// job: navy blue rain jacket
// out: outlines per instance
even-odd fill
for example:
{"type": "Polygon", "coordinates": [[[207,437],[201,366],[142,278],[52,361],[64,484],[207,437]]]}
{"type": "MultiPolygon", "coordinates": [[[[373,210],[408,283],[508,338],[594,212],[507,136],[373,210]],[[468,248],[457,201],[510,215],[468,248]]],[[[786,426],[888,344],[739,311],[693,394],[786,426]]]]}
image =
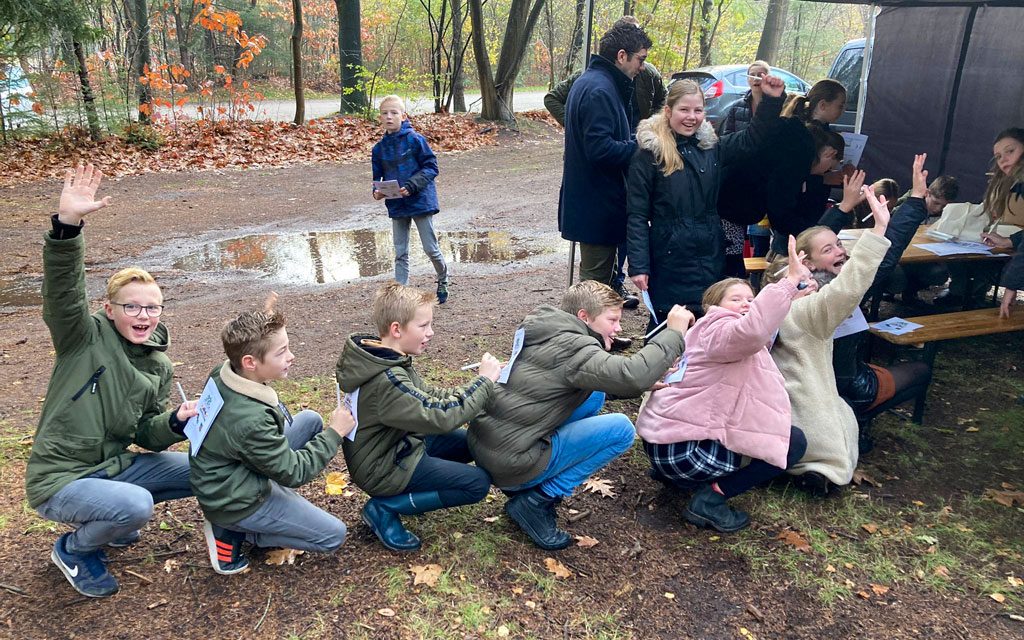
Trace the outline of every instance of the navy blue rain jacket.
{"type": "Polygon", "coordinates": [[[386,200],[389,218],[397,218],[436,214],[439,210],[438,201],[434,180],[438,173],[437,159],[424,137],[413,129],[410,122],[406,120],[402,122],[400,130],[394,133],[387,133],[372,149],[373,180],[395,180],[411,194],[407,197],[386,200]]]}

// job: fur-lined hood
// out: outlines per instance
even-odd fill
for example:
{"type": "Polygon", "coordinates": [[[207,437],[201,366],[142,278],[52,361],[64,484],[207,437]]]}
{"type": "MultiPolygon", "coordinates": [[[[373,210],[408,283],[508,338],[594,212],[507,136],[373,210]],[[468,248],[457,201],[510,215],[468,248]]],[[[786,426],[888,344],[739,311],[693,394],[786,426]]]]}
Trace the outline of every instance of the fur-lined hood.
{"type": "MultiPolygon", "coordinates": [[[[665,117],[662,111],[653,116],[640,122],[637,128],[636,138],[640,148],[656,154],[660,151],[660,142],[655,129],[665,117]]],[[[718,137],[711,123],[706,118],[696,132],[698,147],[703,150],[709,150],[715,147],[718,141],[718,137]]]]}

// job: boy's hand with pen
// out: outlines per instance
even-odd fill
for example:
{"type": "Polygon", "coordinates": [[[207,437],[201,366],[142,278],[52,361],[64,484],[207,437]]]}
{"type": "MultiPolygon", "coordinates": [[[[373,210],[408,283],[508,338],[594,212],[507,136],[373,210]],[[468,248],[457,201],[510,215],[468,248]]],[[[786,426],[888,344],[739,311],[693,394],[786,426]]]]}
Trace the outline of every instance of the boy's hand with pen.
{"type": "Polygon", "coordinates": [[[479,375],[486,377],[492,381],[496,381],[501,374],[502,364],[499,360],[488,352],[482,356],[478,371],[479,375]]]}

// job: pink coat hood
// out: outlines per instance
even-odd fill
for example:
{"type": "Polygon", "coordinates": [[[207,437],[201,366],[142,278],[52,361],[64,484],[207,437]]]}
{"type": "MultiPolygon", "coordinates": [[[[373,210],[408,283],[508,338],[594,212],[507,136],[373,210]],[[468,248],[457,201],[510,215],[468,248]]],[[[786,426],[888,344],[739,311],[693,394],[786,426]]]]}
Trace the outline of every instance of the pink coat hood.
{"type": "Polygon", "coordinates": [[[637,431],[646,442],[662,444],[710,439],[718,440],[729,450],[785,468],[791,427],[791,409],[783,378],[768,351],[769,345],[790,308],[791,302],[797,291],[791,282],[784,280],[766,287],[756,296],[746,316],[712,305],[706,315],[693,326],[686,335],[687,366],[683,380],[651,394],[637,420],[637,431]]]}

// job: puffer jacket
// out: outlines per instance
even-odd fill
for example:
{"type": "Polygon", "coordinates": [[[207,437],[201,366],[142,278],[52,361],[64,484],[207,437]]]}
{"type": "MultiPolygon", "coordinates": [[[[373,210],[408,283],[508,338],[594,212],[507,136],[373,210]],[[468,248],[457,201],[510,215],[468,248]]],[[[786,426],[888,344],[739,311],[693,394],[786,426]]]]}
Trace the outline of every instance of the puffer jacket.
{"type": "Polygon", "coordinates": [[[385,134],[372,150],[371,157],[373,180],[397,180],[400,186],[406,188],[411,194],[407,197],[384,200],[390,218],[397,218],[436,214],[439,210],[438,201],[434,180],[438,174],[437,158],[424,137],[413,129],[410,121],[404,120],[398,132],[385,134]]]}
{"type": "Polygon", "coordinates": [[[166,409],[174,369],[165,352],[169,345],[168,328],[159,323],[147,342],[138,346],[125,340],[102,310],[89,315],[84,262],[85,238],[75,230],[72,237],[57,240],[51,232],[44,236],[43,318],[53,339],[56,358],[26,470],[25,484],[30,507],[38,507],[71,481],[102,471],[112,478],[129,467],[136,453],[127,449],[133,444],[158,452],[185,438],[182,433],[171,430],[171,412],[166,409]]]}
{"type": "Polygon", "coordinates": [[[749,126],[753,117],[752,101],[753,101],[752,93],[749,89],[744,95],[729,106],[725,117],[720,123],[718,131],[719,135],[724,135],[741,131],[749,126]]]}
{"type": "Polygon", "coordinates": [[[787,279],[761,289],[746,316],[714,305],[686,334],[686,365],[684,379],[651,394],[637,420],[637,432],[648,443],[663,444],[711,439],[718,441],[730,451],[766,461],[776,467],[785,468],[792,422],[790,402],[782,375],[769,354],[768,347],[789,309],[798,289],[787,279]]]}
{"type": "Polygon", "coordinates": [[[516,486],[534,478],[546,469],[551,453],[550,437],[593,391],[602,391],[620,397],[635,397],[653,385],[668,369],[684,350],[683,336],[679,332],[667,329],[658,334],[634,355],[628,357],[606,353],[599,336],[589,330],[586,324],[573,315],[551,306],[543,305],[527,316],[521,326],[525,331],[524,345],[513,366],[508,382],[499,386],[491,406],[470,424],[468,443],[477,463],[491,474],[495,484],[500,487],[516,486]]]}
{"type": "Polygon", "coordinates": [[[719,188],[726,167],[756,154],[774,130],[783,99],[765,96],[751,127],[741,132],[718,138],[707,119],[693,137],[674,136],[684,163],[683,169],[665,177],[657,159],[660,143],[654,129],[664,115],[660,114],[642,122],[637,131],[638,149],[630,164],[627,205],[628,223],[627,243],[630,275],[648,274],[650,296],[657,312],[667,311],[674,304],[699,305],[704,289],[721,278],[724,267],[724,236],[717,208],[719,188]]]}
{"type": "Polygon", "coordinates": [[[359,390],[355,414],[357,421],[354,441],[343,439],[342,448],[353,482],[371,496],[391,496],[402,492],[408,484],[419,461],[425,453],[424,436],[452,432],[481,413],[491,400],[495,385],[490,379],[480,376],[458,388],[435,388],[424,383],[412,366],[412,358],[383,346],[375,336],[351,334],[346,342],[336,368],[336,378],[342,390],[349,393],[359,390]]]}

